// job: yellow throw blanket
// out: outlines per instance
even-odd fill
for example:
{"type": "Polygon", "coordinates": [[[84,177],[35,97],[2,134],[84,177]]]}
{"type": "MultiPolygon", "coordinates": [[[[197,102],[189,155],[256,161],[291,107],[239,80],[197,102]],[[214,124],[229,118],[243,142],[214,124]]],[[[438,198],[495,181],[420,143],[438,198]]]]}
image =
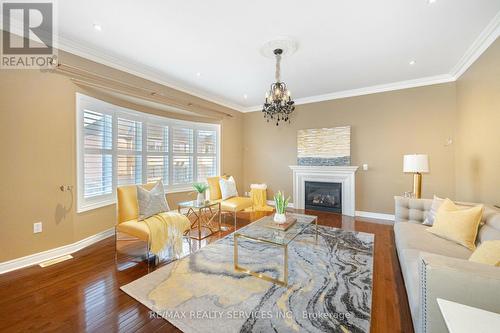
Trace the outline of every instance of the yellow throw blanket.
{"type": "Polygon", "coordinates": [[[190,227],[190,220],[185,216],[176,212],[164,212],[148,218],[144,220],[150,231],[150,251],[156,255],[159,255],[164,250],[166,246],[173,246],[174,255],[180,255],[182,252],[182,237],[185,231],[187,231],[190,227]]]}
{"type": "Polygon", "coordinates": [[[248,212],[257,211],[273,211],[273,208],[267,205],[267,192],[266,194],[267,185],[263,184],[252,184],[251,186],[250,195],[252,199],[253,203],[253,206],[246,209],[244,210],[248,212]]]}

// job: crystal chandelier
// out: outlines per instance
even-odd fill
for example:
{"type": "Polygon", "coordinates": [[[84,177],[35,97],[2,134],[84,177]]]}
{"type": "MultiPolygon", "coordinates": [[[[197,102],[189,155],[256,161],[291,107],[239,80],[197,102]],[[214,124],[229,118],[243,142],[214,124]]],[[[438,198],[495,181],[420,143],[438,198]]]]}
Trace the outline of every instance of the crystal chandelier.
{"type": "Polygon", "coordinates": [[[273,51],[276,57],[276,70],[275,74],[276,82],[272,84],[270,90],[266,95],[265,102],[262,111],[264,114],[264,118],[268,121],[276,121],[276,126],[278,126],[280,121],[290,122],[290,114],[295,110],[294,102],[291,98],[290,92],[287,88],[285,83],[280,81],[280,67],[281,57],[283,50],[278,48],[273,51]]]}

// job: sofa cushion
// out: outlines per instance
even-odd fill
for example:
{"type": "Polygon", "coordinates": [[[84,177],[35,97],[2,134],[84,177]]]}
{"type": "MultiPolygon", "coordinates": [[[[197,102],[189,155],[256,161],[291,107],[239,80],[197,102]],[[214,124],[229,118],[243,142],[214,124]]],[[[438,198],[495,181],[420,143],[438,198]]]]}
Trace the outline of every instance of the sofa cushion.
{"type": "Polygon", "coordinates": [[[421,251],[414,249],[401,249],[398,253],[398,255],[406,290],[414,327],[418,327],[418,318],[420,318],[420,285],[419,262],[421,251]]]}
{"type": "Polygon", "coordinates": [[[485,206],[483,213],[483,225],[479,229],[477,240],[478,244],[488,240],[500,240],[500,211],[494,207],[485,206]]]}
{"type": "Polygon", "coordinates": [[[474,251],[469,259],[471,261],[485,264],[495,266],[500,266],[500,240],[492,240],[484,242],[474,251]]]}
{"type": "Polygon", "coordinates": [[[394,224],[395,239],[398,250],[403,249],[414,249],[431,253],[463,259],[467,259],[471,256],[472,251],[460,245],[432,234],[425,231],[430,227],[419,224],[411,223],[399,222],[394,224]]]}
{"type": "Polygon", "coordinates": [[[487,224],[482,226],[481,226],[478,233],[477,242],[475,242],[479,245],[486,241],[493,240],[500,240],[500,230],[497,229],[487,224]]]}
{"type": "Polygon", "coordinates": [[[432,204],[433,199],[415,199],[396,196],[395,199],[395,218],[396,222],[402,222],[423,223],[432,204]]]}

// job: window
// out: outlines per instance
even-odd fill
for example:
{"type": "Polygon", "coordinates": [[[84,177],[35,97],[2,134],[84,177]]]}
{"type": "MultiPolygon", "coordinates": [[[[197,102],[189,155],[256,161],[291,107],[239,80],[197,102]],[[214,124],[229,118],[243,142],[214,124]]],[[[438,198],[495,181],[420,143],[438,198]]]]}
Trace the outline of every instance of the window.
{"type": "Polygon", "coordinates": [[[207,177],[219,174],[220,152],[220,126],[216,124],[197,123],[171,119],[130,110],[101,101],[81,94],[77,94],[77,162],[78,212],[84,211],[114,203],[116,195],[116,187],[157,181],[161,179],[167,192],[177,192],[191,190],[193,182],[205,182],[207,177]]]}

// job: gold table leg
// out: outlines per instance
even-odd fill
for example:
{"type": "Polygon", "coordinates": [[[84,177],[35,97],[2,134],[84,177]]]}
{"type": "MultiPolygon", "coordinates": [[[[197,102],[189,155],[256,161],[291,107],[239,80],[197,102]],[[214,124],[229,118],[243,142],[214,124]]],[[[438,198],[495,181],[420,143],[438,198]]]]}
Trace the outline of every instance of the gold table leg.
{"type": "MultiPolygon", "coordinates": [[[[190,238],[200,241],[212,235],[220,230],[220,209],[219,212],[219,216],[213,212],[211,207],[202,207],[198,208],[198,213],[192,208],[190,207],[185,215],[188,219],[191,215],[195,215],[195,219],[191,223],[190,231],[195,228],[198,230],[198,237],[193,236],[189,235],[190,238]],[[212,224],[214,219],[218,216],[218,221],[219,229],[212,229],[212,224]],[[202,238],[201,229],[206,228],[211,232],[202,238]],[[210,217],[206,217],[206,212],[210,211],[210,217]]],[[[177,208],[180,214],[180,207],[177,208]]]]}
{"type": "Polygon", "coordinates": [[[218,219],[219,229],[219,233],[222,229],[221,224],[221,204],[219,201],[218,206],[218,219]]]}
{"type": "Polygon", "coordinates": [[[315,221],[315,225],[316,233],[315,238],[317,244],[318,242],[318,219],[316,216],[315,221]]]}
{"type": "Polygon", "coordinates": [[[238,233],[234,233],[234,270],[245,273],[267,281],[275,283],[279,285],[287,287],[288,285],[288,245],[281,245],[270,242],[268,242],[247,237],[238,233]],[[256,272],[244,267],[240,266],[238,263],[238,238],[244,238],[253,241],[271,244],[283,248],[284,252],[284,279],[274,278],[268,275],[261,273],[256,272]]]}

